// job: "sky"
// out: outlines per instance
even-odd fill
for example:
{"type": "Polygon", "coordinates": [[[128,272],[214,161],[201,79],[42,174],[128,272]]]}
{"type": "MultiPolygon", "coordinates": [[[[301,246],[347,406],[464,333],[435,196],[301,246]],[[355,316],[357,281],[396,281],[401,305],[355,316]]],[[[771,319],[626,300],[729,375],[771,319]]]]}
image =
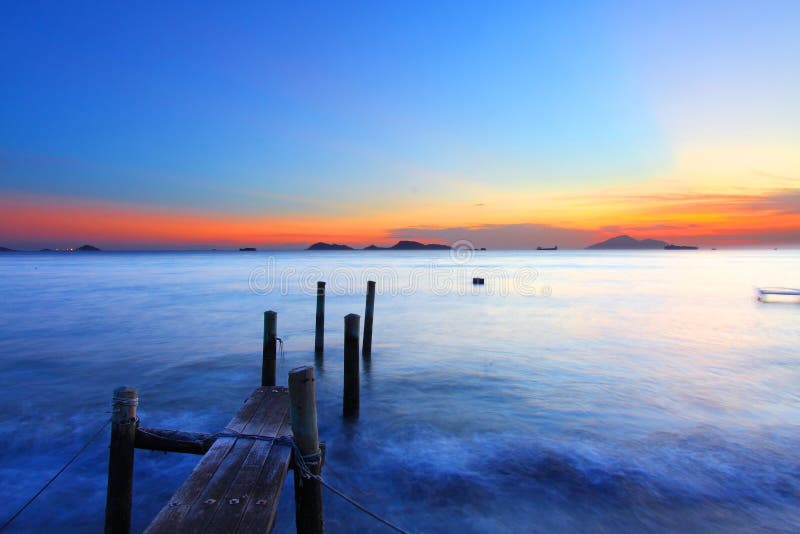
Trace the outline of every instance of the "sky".
{"type": "Polygon", "coordinates": [[[15,248],[67,247],[88,243],[109,249],[303,248],[319,240],[361,246],[410,239],[441,243],[464,239],[492,248],[581,247],[618,234],[705,246],[800,246],[800,5],[799,1],[417,2],[151,2],[0,2],[0,246],[15,248]]]}

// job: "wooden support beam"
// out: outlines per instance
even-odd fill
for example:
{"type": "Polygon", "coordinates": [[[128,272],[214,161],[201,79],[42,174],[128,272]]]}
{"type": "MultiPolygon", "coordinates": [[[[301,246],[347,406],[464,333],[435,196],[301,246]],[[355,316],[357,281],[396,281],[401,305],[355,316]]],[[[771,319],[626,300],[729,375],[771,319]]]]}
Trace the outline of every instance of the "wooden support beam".
{"type": "Polygon", "coordinates": [[[324,349],[324,326],[325,304],[325,287],[326,283],[323,281],[317,281],[317,288],[316,313],[315,338],[315,352],[317,356],[322,356],[324,349]]]}
{"type": "Polygon", "coordinates": [[[215,434],[188,432],[176,430],[151,428],[137,427],[135,437],[135,448],[142,449],[167,452],[175,452],[202,455],[206,453],[217,439],[215,434]]]}
{"type": "Polygon", "coordinates": [[[126,534],[130,533],[133,474],[135,438],[138,424],[137,414],[138,396],[136,388],[126,387],[121,387],[114,390],[113,405],[111,420],[111,434],[109,450],[108,480],[104,530],[106,534],[126,534]]]}
{"type": "Polygon", "coordinates": [[[277,333],[277,313],[273,311],[265,311],[264,316],[263,351],[262,366],[262,375],[261,386],[272,386],[276,385],[276,355],[277,333]]]}
{"type": "Polygon", "coordinates": [[[343,417],[358,417],[359,413],[359,399],[360,391],[359,368],[359,342],[360,316],[356,314],[349,314],[344,319],[345,324],[344,329],[344,364],[343,397],[343,417]]]}
{"type": "MultiPolygon", "coordinates": [[[[313,367],[307,366],[294,369],[289,373],[290,416],[293,438],[308,467],[312,474],[319,475],[321,471],[321,456],[318,435],[314,371],[313,367]]],[[[321,485],[320,481],[312,478],[304,478],[299,470],[295,468],[294,473],[296,529],[299,534],[324,534],[324,520],[321,485]]]]}
{"type": "Polygon", "coordinates": [[[368,281],[367,286],[367,290],[365,311],[364,330],[363,337],[362,354],[364,358],[371,358],[371,353],[372,337],[375,294],[376,285],[375,281],[368,281]]]}

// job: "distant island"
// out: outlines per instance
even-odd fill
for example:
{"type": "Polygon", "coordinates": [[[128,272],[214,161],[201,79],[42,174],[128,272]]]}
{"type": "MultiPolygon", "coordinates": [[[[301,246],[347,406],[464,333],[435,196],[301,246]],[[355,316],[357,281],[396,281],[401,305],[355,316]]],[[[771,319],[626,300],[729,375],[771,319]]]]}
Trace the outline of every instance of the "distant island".
{"type": "Polygon", "coordinates": [[[669,244],[664,247],[665,250],[698,250],[698,246],[683,245],[679,245],[669,244]]]}
{"type": "Polygon", "coordinates": [[[633,250],[656,249],[663,249],[669,245],[667,242],[654,239],[647,239],[639,240],[627,235],[621,235],[590,246],[586,247],[587,250],[633,250]]]}
{"type": "MultiPolygon", "coordinates": [[[[371,245],[362,249],[371,251],[376,250],[449,250],[452,248],[448,245],[438,244],[426,244],[414,241],[402,240],[390,247],[380,247],[375,245],[371,245]]],[[[310,246],[305,250],[356,250],[348,245],[338,244],[331,244],[322,242],[318,242],[310,246]]]]}
{"type": "Polygon", "coordinates": [[[244,248],[239,248],[239,251],[248,251],[248,252],[252,251],[256,251],[257,249],[254,247],[242,247],[244,248]]]}
{"type": "Polygon", "coordinates": [[[346,245],[338,244],[332,244],[321,242],[319,242],[312,245],[305,250],[354,250],[353,248],[346,245]]]}
{"type": "MultiPolygon", "coordinates": [[[[59,252],[90,251],[100,251],[100,249],[91,245],[84,245],[76,249],[69,248],[61,249],[57,249],[44,248],[38,251],[40,252],[59,252]]],[[[12,249],[0,246],[0,252],[17,252],[17,250],[12,249]]]]}
{"type": "Polygon", "coordinates": [[[406,240],[402,240],[390,247],[379,247],[375,245],[371,245],[363,250],[449,250],[452,248],[448,245],[438,244],[424,244],[419,242],[406,240]]]}

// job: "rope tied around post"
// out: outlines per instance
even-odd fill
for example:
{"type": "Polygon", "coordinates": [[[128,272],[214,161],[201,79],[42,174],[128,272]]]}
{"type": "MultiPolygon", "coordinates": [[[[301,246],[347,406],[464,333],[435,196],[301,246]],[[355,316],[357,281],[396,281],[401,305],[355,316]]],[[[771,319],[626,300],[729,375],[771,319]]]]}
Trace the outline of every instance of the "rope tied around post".
{"type": "Polygon", "coordinates": [[[114,396],[112,400],[115,407],[120,405],[125,406],[138,406],[139,403],[138,398],[122,397],[118,396],[114,396]]]}
{"type": "Polygon", "coordinates": [[[222,432],[215,435],[222,438],[248,439],[271,442],[279,445],[291,447],[293,452],[292,459],[293,466],[304,479],[314,479],[341,498],[363,512],[392,529],[403,534],[408,534],[408,531],[392,523],[359,503],[330,484],[320,475],[314,474],[311,469],[321,463],[322,459],[321,448],[311,454],[303,455],[291,435],[283,435],[275,437],[241,433],[227,428],[222,432]]]}

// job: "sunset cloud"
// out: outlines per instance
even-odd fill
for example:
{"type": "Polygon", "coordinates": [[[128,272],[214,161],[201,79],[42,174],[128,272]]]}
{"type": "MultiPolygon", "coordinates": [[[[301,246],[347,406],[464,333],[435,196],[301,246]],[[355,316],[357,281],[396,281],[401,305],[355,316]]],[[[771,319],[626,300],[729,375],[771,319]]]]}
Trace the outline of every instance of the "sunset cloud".
{"type": "Polygon", "coordinates": [[[800,244],[800,189],[780,189],[761,194],[604,194],[555,198],[548,200],[549,211],[568,219],[573,212],[585,213],[585,206],[590,206],[596,216],[572,225],[527,221],[499,224],[474,220],[474,212],[462,213],[457,209],[450,216],[451,220],[466,219],[465,224],[453,225],[439,224],[392,226],[392,222],[409,218],[408,214],[388,213],[345,216],[269,213],[254,215],[204,211],[77,198],[22,194],[5,191],[0,199],[0,245],[33,248],[73,245],[86,242],[110,248],[198,248],[252,246],[282,248],[303,248],[316,241],[334,241],[359,246],[375,243],[383,246],[401,238],[450,243],[464,238],[479,246],[498,248],[532,248],[557,245],[563,248],[581,248],[598,240],[620,234],[712,245],[745,245],[800,244]]]}

